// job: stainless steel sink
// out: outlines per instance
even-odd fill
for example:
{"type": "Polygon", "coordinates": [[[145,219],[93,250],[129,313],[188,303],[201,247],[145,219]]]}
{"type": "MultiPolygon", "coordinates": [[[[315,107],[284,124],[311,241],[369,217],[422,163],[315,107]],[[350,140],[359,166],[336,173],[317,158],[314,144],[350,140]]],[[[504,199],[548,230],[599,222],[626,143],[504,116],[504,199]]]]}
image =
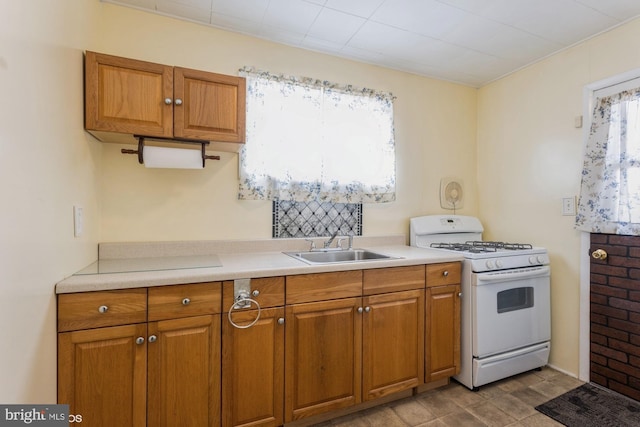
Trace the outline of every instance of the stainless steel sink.
{"type": "Polygon", "coordinates": [[[311,264],[344,263],[347,262],[355,262],[370,261],[388,259],[392,259],[393,257],[363,249],[350,249],[348,250],[331,250],[325,251],[321,250],[302,252],[285,252],[285,254],[304,262],[311,264]]]}

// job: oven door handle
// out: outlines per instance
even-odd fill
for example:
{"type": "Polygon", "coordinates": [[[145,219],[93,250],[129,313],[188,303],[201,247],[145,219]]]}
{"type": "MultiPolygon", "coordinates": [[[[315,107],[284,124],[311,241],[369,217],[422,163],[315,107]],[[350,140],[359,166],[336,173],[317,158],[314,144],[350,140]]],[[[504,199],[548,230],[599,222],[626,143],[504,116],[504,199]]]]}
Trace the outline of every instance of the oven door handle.
{"type": "Polygon", "coordinates": [[[550,274],[550,266],[542,266],[540,267],[536,267],[512,270],[505,270],[496,272],[478,273],[475,276],[476,279],[474,283],[479,286],[494,283],[508,281],[542,277],[549,276],[550,274]]]}

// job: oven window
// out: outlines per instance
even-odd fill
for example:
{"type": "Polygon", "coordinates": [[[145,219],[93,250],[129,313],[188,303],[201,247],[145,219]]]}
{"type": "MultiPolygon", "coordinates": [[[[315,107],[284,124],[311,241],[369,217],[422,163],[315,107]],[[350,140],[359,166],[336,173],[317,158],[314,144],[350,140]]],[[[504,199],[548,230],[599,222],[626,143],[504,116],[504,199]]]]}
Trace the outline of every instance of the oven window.
{"type": "Polygon", "coordinates": [[[534,296],[533,287],[522,287],[520,288],[515,288],[502,291],[497,293],[497,309],[498,313],[503,313],[533,307],[534,303],[534,296]]]}

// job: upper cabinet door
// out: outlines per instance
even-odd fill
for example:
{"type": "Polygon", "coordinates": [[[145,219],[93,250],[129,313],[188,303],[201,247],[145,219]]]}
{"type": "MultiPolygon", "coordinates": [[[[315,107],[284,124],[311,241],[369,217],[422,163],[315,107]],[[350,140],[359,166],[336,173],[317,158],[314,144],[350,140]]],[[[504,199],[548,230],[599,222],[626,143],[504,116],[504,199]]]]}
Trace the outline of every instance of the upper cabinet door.
{"type": "Polygon", "coordinates": [[[87,130],[117,132],[152,136],[169,137],[173,136],[173,67],[147,62],[91,52],[86,52],[85,63],[85,126],[87,130]]]}
{"type": "Polygon", "coordinates": [[[245,136],[245,100],[246,82],[245,78],[174,67],[174,133],[176,137],[216,141],[243,143],[245,136]]]}

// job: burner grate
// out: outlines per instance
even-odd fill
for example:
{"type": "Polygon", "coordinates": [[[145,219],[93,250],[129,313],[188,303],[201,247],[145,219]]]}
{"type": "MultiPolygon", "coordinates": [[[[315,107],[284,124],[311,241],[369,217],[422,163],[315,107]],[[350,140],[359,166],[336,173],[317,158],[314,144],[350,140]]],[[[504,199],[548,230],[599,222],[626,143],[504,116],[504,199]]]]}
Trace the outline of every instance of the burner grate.
{"type": "Polygon", "coordinates": [[[446,249],[473,253],[496,252],[499,250],[524,250],[533,248],[531,244],[509,243],[494,241],[468,241],[464,243],[433,243],[429,246],[433,248],[446,249]]]}
{"type": "Polygon", "coordinates": [[[503,246],[504,249],[513,250],[520,250],[533,249],[533,247],[531,244],[511,243],[504,243],[503,246]]]}
{"type": "Polygon", "coordinates": [[[433,248],[445,249],[457,251],[469,252],[473,253],[492,252],[496,252],[496,248],[486,246],[469,244],[471,242],[467,242],[463,243],[432,243],[431,246],[433,248]]]}
{"type": "Polygon", "coordinates": [[[469,242],[465,242],[473,246],[486,247],[494,248],[497,250],[501,249],[508,250],[524,250],[533,248],[531,244],[513,243],[509,243],[497,241],[473,241],[469,242]]]}

